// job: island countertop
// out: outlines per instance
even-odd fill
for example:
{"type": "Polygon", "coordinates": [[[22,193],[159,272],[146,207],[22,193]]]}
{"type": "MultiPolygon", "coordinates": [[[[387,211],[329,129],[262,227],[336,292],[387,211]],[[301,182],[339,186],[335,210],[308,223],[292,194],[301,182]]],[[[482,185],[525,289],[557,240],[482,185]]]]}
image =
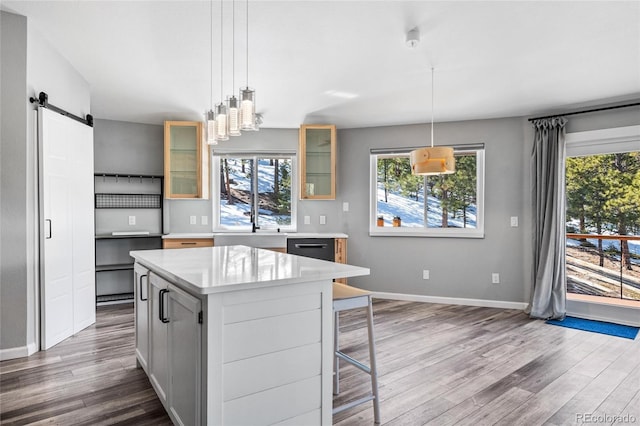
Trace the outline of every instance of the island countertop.
{"type": "Polygon", "coordinates": [[[130,255],[139,263],[167,279],[196,294],[208,294],[330,279],[366,275],[370,273],[368,268],[342,264],[245,246],[230,246],[208,247],[173,250],[147,250],[131,251],[130,255]]]}

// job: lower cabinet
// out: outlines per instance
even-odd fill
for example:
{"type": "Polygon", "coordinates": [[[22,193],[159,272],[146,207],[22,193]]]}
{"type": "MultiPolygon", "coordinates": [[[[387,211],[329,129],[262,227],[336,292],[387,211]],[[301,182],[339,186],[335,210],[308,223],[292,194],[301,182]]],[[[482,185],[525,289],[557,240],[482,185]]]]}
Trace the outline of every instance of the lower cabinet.
{"type": "MultiPolygon", "coordinates": [[[[335,250],[334,262],[338,263],[347,264],[347,238],[335,238],[334,248],[335,250]]],[[[347,278],[341,278],[333,280],[336,282],[347,284],[347,278]]]]}
{"type": "Polygon", "coordinates": [[[151,382],[165,408],[169,413],[174,423],[181,425],[196,425],[200,423],[201,405],[201,345],[202,341],[201,328],[201,301],[156,275],[151,273],[149,277],[149,362],[148,374],[151,382]]]}
{"type": "Polygon", "coordinates": [[[135,301],[135,337],[137,362],[148,374],[149,340],[149,310],[148,306],[149,288],[149,270],[138,264],[134,265],[134,281],[133,285],[135,301]]]}

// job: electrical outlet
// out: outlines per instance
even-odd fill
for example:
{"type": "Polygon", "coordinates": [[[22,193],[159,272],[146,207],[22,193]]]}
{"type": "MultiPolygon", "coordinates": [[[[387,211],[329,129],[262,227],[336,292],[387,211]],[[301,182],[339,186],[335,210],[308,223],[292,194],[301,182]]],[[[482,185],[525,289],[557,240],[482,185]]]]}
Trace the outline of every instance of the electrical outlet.
{"type": "Polygon", "coordinates": [[[326,225],[326,215],[320,215],[319,220],[320,225],[326,225]]]}
{"type": "Polygon", "coordinates": [[[192,225],[196,225],[197,221],[197,219],[195,215],[191,215],[193,216],[190,216],[190,224],[192,225]]]}
{"type": "Polygon", "coordinates": [[[495,284],[499,284],[500,282],[500,278],[499,273],[492,273],[492,283],[495,284]]]}
{"type": "Polygon", "coordinates": [[[208,216],[201,216],[201,224],[203,225],[207,225],[208,223],[208,216]]]}
{"type": "Polygon", "coordinates": [[[305,215],[304,218],[304,224],[306,225],[310,225],[311,223],[311,219],[309,215],[305,215]]]}
{"type": "Polygon", "coordinates": [[[516,216],[512,216],[510,219],[510,226],[513,227],[518,227],[518,217],[516,216]]]}
{"type": "Polygon", "coordinates": [[[429,270],[425,270],[427,269],[423,270],[423,280],[428,280],[429,278],[429,270]]]}
{"type": "Polygon", "coordinates": [[[343,202],[343,212],[348,212],[349,210],[349,203],[347,202],[343,202]]]}
{"type": "Polygon", "coordinates": [[[135,225],[136,223],[136,216],[128,216],[128,224],[131,225],[135,225]]]}

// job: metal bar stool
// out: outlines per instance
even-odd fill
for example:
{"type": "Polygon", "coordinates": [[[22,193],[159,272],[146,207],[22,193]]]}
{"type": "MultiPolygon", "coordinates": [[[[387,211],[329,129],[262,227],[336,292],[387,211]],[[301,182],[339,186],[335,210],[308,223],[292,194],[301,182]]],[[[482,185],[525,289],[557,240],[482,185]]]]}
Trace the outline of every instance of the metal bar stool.
{"type": "Polygon", "coordinates": [[[369,401],[373,401],[374,417],[375,424],[380,424],[379,393],[378,394],[377,372],[375,350],[373,312],[371,296],[370,292],[343,284],[333,282],[333,288],[334,335],[334,348],[335,352],[333,386],[335,395],[339,395],[339,360],[341,359],[353,365],[357,368],[370,375],[371,379],[371,393],[364,397],[344,404],[333,409],[333,415],[369,401]],[[358,308],[367,308],[367,320],[369,355],[369,359],[370,367],[340,351],[339,346],[339,312],[358,308]]]}

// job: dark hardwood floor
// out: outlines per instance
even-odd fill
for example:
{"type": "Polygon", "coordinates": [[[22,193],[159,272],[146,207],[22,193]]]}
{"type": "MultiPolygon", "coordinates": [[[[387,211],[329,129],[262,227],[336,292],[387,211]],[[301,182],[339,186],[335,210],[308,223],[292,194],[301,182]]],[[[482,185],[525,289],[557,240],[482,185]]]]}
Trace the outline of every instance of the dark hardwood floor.
{"type": "MultiPolygon", "coordinates": [[[[374,308],[383,425],[547,425],[640,423],[640,337],[635,341],[548,325],[541,321],[531,321],[521,311],[405,302],[376,301],[374,308]]],[[[55,347],[27,358],[0,362],[0,421],[3,425],[40,424],[69,425],[162,425],[170,423],[145,374],[135,367],[133,320],[133,309],[130,304],[98,308],[98,323],[55,347]]],[[[367,360],[365,314],[352,310],[341,316],[341,345],[346,352],[367,360]]],[[[368,376],[347,365],[341,371],[341,400],[359,397],[369,389],[368,376]]],[[[336,415],[333,423],[338,425],[364,425],[373,423],[373,412],[370,402],[336,415]]]]}

